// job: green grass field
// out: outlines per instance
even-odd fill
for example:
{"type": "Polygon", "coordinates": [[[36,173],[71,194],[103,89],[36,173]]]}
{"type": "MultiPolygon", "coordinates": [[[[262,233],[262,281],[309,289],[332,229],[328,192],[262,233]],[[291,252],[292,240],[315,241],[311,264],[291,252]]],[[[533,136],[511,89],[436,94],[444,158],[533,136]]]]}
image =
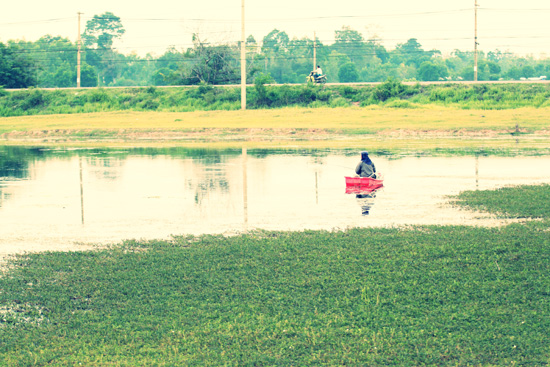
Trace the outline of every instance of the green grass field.
{"type": "Polygon", "coordinates": [[[215,236],[179,237],[171,241],[132,241],[91,252],[29,254],[15,257],[0,280],[0,365],[5,366],[92,366],[380,366],[384,365],[407,366],[509,366],[520,365],[541,366],[550,364],[550,346],[548,342],[550,290],[549,184],[463,193],[452,200],[459,204],[529,221],[493,228],[442,226],[384,229],[351,229],[346,231],[262,232],[232,237],[215,236]]]}

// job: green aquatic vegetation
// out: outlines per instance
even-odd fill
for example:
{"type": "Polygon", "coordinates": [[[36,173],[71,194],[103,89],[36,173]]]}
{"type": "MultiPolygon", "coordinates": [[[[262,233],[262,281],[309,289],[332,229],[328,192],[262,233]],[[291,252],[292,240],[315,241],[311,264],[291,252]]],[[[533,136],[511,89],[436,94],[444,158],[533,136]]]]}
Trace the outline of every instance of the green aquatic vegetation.
{"type": "MultiPolygon", "coordinates": [[[[461,365],[544,365],[550,363],[550,350],[547,344],[550,258],[550,242],[548,234],[548,212],[542,210],[543,221],[492,228],[453,226],[427,226],[407,228],[351,229],[344,231],[257,232],[231,237],[216,235],[174,237],[172,241],[128,241],[110,248],[89,252],[27,254],[12,260],[10,269],[0,279],[0,359],[6,366],[45,365],[228,365],[294,365],[305,366],[338,365],[452,366],[461,365]]],[[[534,188],[537,193],[530,197],[531,186],[505,193],[521,204],[516,210],[527,210],[526,217],[538,213],[528,201],[548,196],[549,185],[534,188]]],[[[508,211],[509,201],[499,200],[489,210],[500,212],[508,211]]],[[[503,196],[500,191],[476,192],[482,197],[503,196]]],[[[470,197],[457,199],[467,205],[475,198],[475,191],[470,197]]],[[[537,206],[546,206],[546,202],[536,201],[537,206]]]]}
{"type": "Polygon", "coordinates": [[[494,191],[468,191],[460,193],[456,198],[465,205],[474,209],[495,212],[507,217],[526,218],[550,218],[550,202],[550,185],[546,184],[537,186],[528,186],[506,187],[500,188],[494,191]]]}

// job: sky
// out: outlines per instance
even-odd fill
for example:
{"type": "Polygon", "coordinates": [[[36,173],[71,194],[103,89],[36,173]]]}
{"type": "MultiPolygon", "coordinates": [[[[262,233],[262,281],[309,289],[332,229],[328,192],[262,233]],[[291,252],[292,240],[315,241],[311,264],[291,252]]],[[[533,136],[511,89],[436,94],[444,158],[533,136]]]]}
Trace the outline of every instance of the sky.
{"type": "MultiPolygon", "coordinates": [[[[365,39],[376,39],[389,50],[411,38],[416,38],[425,50],[438,49],[446,56],[456,49],[463,51],[473,51],[476,22],[479,50],[485,52],[498,50],[538,58],[550,58],[550,0],[477,0],[477,23],[475,19],[475,0],[388,0],[384,1],[360,0],[315,1],[311,0],[244,0],[246,36],[252,35],[259,42],[274,29],[286,32],[290,38],[316,38],[325,45],[333,43],[335,32],[345,26],[361,33],[365,39]]],[[[183,51],[191,46],[191,35],[197,32],[202,41],[216,43],[240,41],[242,0],[157,0],[153,1],[105,0],[83,1],[79,0],[19,1],[4,0],[0,12],[0,42],[11,40],[35,41],[44,35],[63,36],[76,43],[78,32],[78,12],[82,13],[81,20],[81,32],[83,32],[87,21],[95,15],[111,12],[120,18],[126,33],[114,46],[123,54],[135,53],[143,57],[147,52],[160,57],[171,46],[183,51]]]]}

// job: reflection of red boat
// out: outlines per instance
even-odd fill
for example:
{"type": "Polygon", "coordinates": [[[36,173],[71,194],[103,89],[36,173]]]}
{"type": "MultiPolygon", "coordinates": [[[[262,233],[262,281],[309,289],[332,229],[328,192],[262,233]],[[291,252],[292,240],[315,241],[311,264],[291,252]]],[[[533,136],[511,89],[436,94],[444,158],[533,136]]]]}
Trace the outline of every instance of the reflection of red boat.
{"type": "Polygon", "coordinates": [[[366,177],[345,177],[346,183],[346,193],[366,193],[371,192],[383,186],[383,178],[377,178],[377,179],[366,177]]]}

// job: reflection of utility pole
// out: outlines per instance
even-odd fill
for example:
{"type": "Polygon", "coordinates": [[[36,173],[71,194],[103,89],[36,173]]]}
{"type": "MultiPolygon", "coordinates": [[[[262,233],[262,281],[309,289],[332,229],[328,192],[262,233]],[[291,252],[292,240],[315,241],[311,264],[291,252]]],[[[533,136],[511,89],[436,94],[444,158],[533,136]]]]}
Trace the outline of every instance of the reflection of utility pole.
{"type": "Polygon", "coordinates": [[[244,231],[248,231],[248,209],[247,186],[247,148],[243,146],[242,150],[242,154],[243,174],[243,206],[244,226],[244,231]]]}
{"type": "Polygon", "coordinates": [[[475,172],[476,190],[480,189],[479,188],[479,156],[477,153],[475,156],[475,172]]]}
{"type": "Polygon", "coordinates": [[[80,191],[81,211],[81,223],[84,224],[84,203],[83,186],[83,182],[82,163],[82,157],[79,157],[79,161],[80,181],[80,191]]]}
{"type": "Polygon", "coordinates": [[[81,16],[82,12],[78,12],[78,41],[77,62],[77,88],[81,88],[81,30],[80,25],[81,16]]]}
{"type": "Polygon", "coordinates": [[[316,199],[316,204],[318,204],[319,203],[318,198],[318,173],[316,170],[315,175],[315,183],[316,199]]]}
{"type": "Polygon", "coordinates": [[[474,81],[478,81],[478,55],[477,48],[478,44],[477,39],[477,11],[478,5],[477,0],[475,0],[475,34],[474,41],[475,39],[474,46],[474,81]]]}

